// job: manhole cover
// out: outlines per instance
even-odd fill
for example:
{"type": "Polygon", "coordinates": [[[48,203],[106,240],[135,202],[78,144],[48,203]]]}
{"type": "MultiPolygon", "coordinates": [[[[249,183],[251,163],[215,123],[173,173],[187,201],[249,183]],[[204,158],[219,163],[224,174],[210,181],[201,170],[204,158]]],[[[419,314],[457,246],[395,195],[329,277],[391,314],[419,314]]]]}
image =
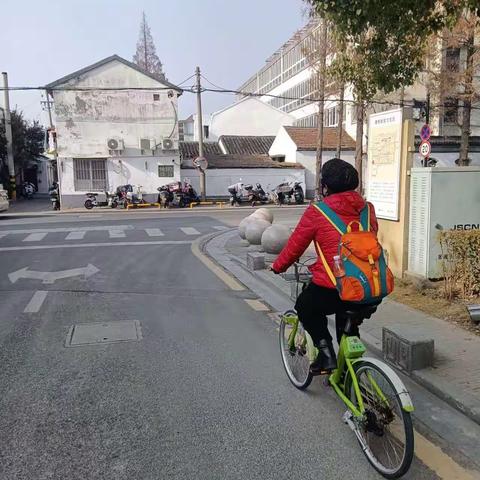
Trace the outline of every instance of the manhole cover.
{"type": "Polygon", "coordinates": [[[107,322],[100,323],[78,324],[71,326],[66,341],[66,347],[86,345],[91,345],[142,340],[140,321],[133,321],[107,322]]]}

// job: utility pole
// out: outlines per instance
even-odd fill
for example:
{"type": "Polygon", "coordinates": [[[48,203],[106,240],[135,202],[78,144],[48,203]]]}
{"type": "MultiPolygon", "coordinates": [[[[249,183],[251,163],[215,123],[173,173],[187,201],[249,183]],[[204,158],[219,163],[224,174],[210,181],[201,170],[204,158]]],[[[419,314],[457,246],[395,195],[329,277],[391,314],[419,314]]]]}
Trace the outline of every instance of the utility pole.
{"type": "MultiPolygon", "coordinates": [[[[201,91],[201,82],[200,69],[197,65],[196,70],[196,84],[197,106],[198,135],[199,155],[199,159],[204,159],[203,136],[203,121],[202,116],[201,91]]],[[[199,168],[200,176],[200,188],[202,202],[206,200],[206,183],[205,172],[203,168],[199,168]]]]}
{"type": "Polygon", "coordinates": [[[4,105],[5,109],[4,113],[5,117],[5,127],[7,147],[7,155],[10,185],[11,195],[11,200],[16,200],[16,186],[15,173],[13,151],[12,137],[10,108],[9,99],[8,80],[8,76],[6,72],[2,72],[3,79],[4,95],[4,105]]]}
{"type": "Polygon", "coordinates": [[[54,152],[53,154],[56,165],[57,173],[58,195],[58,199],[60,208],[61,210],[61,173],[60,166],[58,160],[57,146],[56,131],[54,136],[53,132],[55,129],[53,122],[51,108],[51,104],[48,91],[46,91],[46,104],[49,118],[50,128],[52,131],[54,142],[54,152]]]}

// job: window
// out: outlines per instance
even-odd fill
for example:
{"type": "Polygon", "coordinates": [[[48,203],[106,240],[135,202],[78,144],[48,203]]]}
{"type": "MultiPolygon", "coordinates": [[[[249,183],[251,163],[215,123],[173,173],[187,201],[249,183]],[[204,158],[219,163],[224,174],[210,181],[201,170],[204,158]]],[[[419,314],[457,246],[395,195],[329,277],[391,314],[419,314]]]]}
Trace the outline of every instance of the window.
{"type": "Polygon", "coordinates": [[[444,109],[443,120],[445,124],[455,124],[458,119],[458,98],[447,97],[444,101],[444,109]]]}
{"type": "Polygon", "coordinates": [[[356,124],[357,122],[357,106],[355,105],[351,105],[350,108],[351,125],[352,124],[356,124]]]}
{"type": "Polygon", "coordinates": [[[204,125],[203,128],[203,135],[205,139],[208,139],[209,137],[209,127],[208,125],[204,125]]]}
{"type": "Polygon", "coordinates": [[[172,165],[158,165],[158,176],[161,177],[174,177],[174,166],[172,165]]]}
{"type": "Polygon", "coordinates": [[[337,126],[338,122],[338,108],[337,106],[326,109],[325,111],[324,124],[326,127],[330,127],[337,126]]]}
{"type": "Polygon", "coordinates": [[[154,93],[153,96],[153,100],[155,101],[159,101],[160,99],[160,94],[156,93],[154,93]]]}
{"type": "Polygon", "coordinates": [[[74,171],[74,185],[75,191],[105,191],[107,188],[106,159],[73,159],[74,171]]]}
{"type": "Polygon", "coordinates": [[[447,72],[459,72],[460,66],[460,49],[458,48],[448,48],[446,51],[446,68],[447,72]]]}

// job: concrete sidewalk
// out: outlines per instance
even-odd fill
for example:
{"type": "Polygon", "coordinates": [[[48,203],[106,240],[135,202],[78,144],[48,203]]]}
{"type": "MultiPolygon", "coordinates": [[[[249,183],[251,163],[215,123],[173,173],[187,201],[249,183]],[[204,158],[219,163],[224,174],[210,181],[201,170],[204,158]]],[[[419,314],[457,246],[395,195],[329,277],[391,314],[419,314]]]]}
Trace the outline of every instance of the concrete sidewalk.
{"type": "MultiPolygon", "coordinates": [[[[373,317],[361,326],[362,338],[371,350],[378,355],[382,355],[382,328],[400,326],[415,337],[427,337],[435,340],[435,362],[433,367],[415,371],[410,375],[413,379],[476,422],[480,425],[480,338],[462,329],[440,319],[430,316],[399,303],[386,299],[373,317]]],[[[246,266],[246,253],[254,248],[245,246],[235,230],[218,235],[205,244],[205,252],[271,306],[274,311],[281,312],[292,307],[293,302],[290,298],[290,286],[283,278],[267,271],[250,272],[246,266]]]]}

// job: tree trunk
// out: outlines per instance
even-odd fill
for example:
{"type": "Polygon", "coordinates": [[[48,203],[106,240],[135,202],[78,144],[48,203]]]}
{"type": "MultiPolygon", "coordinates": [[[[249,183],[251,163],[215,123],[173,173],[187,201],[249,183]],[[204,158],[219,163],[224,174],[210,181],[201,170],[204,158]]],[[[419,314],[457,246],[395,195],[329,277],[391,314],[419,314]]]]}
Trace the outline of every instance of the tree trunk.
{"type": "Polygon", "coordinates": [[[318,81],[319,89],[319,104],[317,132],[316,168],[315,191],[315,199],[320,200],[322,196],[321,177],[323,143],[324,121],[324,111],[325,89],[326,58],[327,48],[326,42],[327,38],[327,29],[325,20],[322,20],[321,28],[319,52],[319,83],[318,81]]]}
{"type": "Polygon", "coordinates": [[[147,47],[146,28],[146,17],[144,12],[143,14],[143,27],[144,47],[144,57],[145,67],[145,71],[149,72],[147,57],[148,59],[147,51],[147,47]]]}
{"type": "Polygon", "coordinates": [[[364,119],[364,104],[362,100],[358,99],[356,107],[357,122],[356,127],[356,139],[355,162],[355,166],[358,172],[359,180],[359,185],[358,190],[361,195],[363,195],[363,141],[364,119]]]}
{"type": "Polygon", "coordinates": [[[468,158],[469,152],[469,141],[471,130],[471,114],[472,106],[473,84],[473,73],[474,65],[473,58],[475,54],[474,39],[474,29],[472,29],[471,34],[468,39],[467,48],[467,60],[464,75],[464,94],[462,118],[461,129],[461,137],[459,157],[459,166],[468,166],[469,162],[468,158]]]}
{"type": "Polygon", "coordinates": [[[337,140],[336,157],[341,158],[342,146],[343,122],[344,112],[344,102],[345,84],[342,82],[340,86],[339,99],[339,104],[338,127],[337,140]]]}

